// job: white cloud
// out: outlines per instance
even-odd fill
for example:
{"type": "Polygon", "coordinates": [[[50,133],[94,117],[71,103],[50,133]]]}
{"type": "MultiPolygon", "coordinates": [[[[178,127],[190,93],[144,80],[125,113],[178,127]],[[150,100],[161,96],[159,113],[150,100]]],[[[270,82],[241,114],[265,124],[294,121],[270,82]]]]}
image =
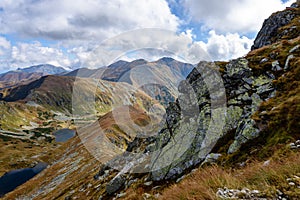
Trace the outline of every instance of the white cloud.
{"type": "Polygon", "coordinates": [[[210,31],[209,34],[208,43],[200,42],[199,41],[199,45],[210,55],[213,60],[227,60],[240,57],[245,55],[250,50],[252,43],[253,45],[253,40],[250,39],[244,36],[241,37],[238,33],[233,34],[219,35],[214,32],[216,31],[210,31]]]}
{"type": "Polygon", "coordinates": [[[42,46],[40,42],[36,42],[32,43],[19,43],[15,46],[12,47],[11,52],[11,57],[6,61],[9,65],[10,69],[15,69],[19,67],[26,67],[37,64],[49,63],[57,66],[61,66],[65,67],[70,65],[72,63],[71,62],[67,56],[60,50],[61,49],[42,46]]]}
{"type": "Polygon", "coordinates": [[[181,0],[192,20],[203,22],[207,31],[211,30],[206,43],[197,41],[192,29],[179,34],[175,34],[181,23],[186,23],[171,13],[167,0],[117,0],[111,1],[99,0],[0,0],[0,34],[15,34],[18,38],[35,41],[41,39],[52,40],[56,46],[50,46],[42,41],[28,43],[15,41],[11,42],[0,36],[0,71],[6,67],[14,68],[43,63],[48,63],[65,67],[69,66],[76,67],[100,67],[109,64],[119,58],[129,59],[144,58],[151,60],[157,59],[162,56],[170,56],[187,62],[196,63],[203,59],[209,60],[205,50],[213,60],[226,60],[241,56],[248,52],[253,41],[239,35],[246,33],[257,32],[260,28],[264,19],[268,17],[272,12],[279,10],[290,4],[292,0],[284,4],[279,0],[232,0],[228,1],[212,0],[181,0]],[[142,28],[160,28],[155,31],[142,28]],[[98,44],[104,40],[102,47],[98,44]],[[130,51],[135,53],[128,54],[130,51]]]}
{"type": "MultiPolygon", "coordinates": [[[[102,66],[98,61],[89,60],[90,52],[102,41],[128,31],[144,28],[159,28],[173,31],[177,31],[180,21],[175,15],[171,13],[168,3],[164,0],[141,0],[137,1],[133,0],[116,0],[112,1],[100,0],[18,0],[12,1],[8,0],[1,0],[0,3],[0,34],[16,34],[19,38],[33,40],[35,41],[41,39],[51,40],[57,43],[58,48],[44,46],[38,42],[33,44],[20,43],[9,49],[5,49],[7,57],[6,60],[0,59],[2,66],[6,63],[12,68],[30,65],[34,63],[50,63],[63,66],[67,66],[71,65],[77,67],[82,66],[86,67],[95,66],[102,66]],[[59,47],[63,47],[68,50],[63,52],[59,47]]],[[[134,39],[141,40],[146,39],[136,34],[134,39]]]]}
{"type": "Polygon", "coordinates": [[[291,0],[283,4],[281,0],[232,0],[228,1],[212,0],[184,0],[184,4],[187,11],[191,16],[192,20],[204,23],[207,28],[215,30],[218,32],[227,33],[227,32],[236,33],[234,32],[245,33],[258,32],[262,25],[263,21],[271,15],[271,13],[281,10],[290,5],[295,1],[291,0]]]}
{"type": "Polygon", "coordinates": [[[103,66],[106,66],[120,59],[130,60],[140,58],[144,58],[151,61],[164,56],[171,56],[186,62],[195,64],[202,60],[209,60],[209,57],[199,44],[193,41],[191,32],[189,30],[185,33],[177,34],[176,32],[159,29],[140,29],[138,30],[130,31],[111,38],[105,41],[101,44],[93,48],[75,47],[70,51],[75,55],[76,55],[82,66],[96,68],[103,66]]]}
{"type": "Polygon", "coordinates": [[[7,50],[11,48],[11,44],[10,41],[8,41],[5,37],[1,37],[0,35],[0,56],[2,56],[6,54],[7,50]]]}
{"type": "Polygon", "coordinates": [[[46,38],[56,40],[103,40],[104,38],[111,37],[117,34],[134,29],[151,27],[152,28],[164,28],[175,31],[179,24],[179,19],[174,15],[171,12],[166,1],[162,0],[141,0],[137,1],[133,0],[116,0],[112,1],[100,0],[45,0],[41,1],[33,0],[25,0],[5,1],[0,1],[0,6],[3,10],[0,14],[0,24],[2,33],[6,33],[17,32],[22,35],[28,37],[34,37],[46,38]]]}
{"type": "Polygon", "coordinates": [[[0,35],[0,47],[5,49],[9,49],[11,46],[10,42],[4,37],[1,37],[0,35]]]}

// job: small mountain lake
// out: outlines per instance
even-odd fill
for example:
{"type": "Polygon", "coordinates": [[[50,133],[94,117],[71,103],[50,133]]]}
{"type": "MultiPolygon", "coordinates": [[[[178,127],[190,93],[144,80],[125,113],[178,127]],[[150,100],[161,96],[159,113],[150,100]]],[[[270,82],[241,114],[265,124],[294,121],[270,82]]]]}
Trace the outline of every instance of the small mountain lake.
{"type": "Polygon", "coordinates": [[[0,178],[0,197],[6,194],[7,193],[12,191],[17,187],[21,185],[32,178],[39,173],[45,169],[48,165],[47,163],[38,163],[35,167],[31,168],[26,168],[14,170],[11,171],[6,173],[1,177],[0,178]]]}
{"type": "Polygon", "coordinates": [[[76,135],[76,131],[75,130],[67,129],[60,129],[62,130],[58,130],[53,133],[53,134],[55,137],[55,141],[58,142],[65,142],[70,139],[74,137],[76,135]]]}

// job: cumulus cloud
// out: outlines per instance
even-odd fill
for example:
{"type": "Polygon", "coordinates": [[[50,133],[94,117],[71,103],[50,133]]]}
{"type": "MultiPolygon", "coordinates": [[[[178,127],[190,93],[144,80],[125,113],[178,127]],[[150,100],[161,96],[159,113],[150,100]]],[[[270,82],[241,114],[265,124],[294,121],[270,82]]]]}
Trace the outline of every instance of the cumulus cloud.
{"type": "Polygon", "coordinates": [[[71,66],[72,68],[85,67],[95,68],[105,66],[119,59],[133,60],[139,58],[145,58],[149,60],[154,60],[164,56],[170,56],[185,62],[196,63],[202,60],[226,60],[241,56],[248,52],[253,41],[241,34],[257,32],[260,28],[264,19],[268,17],[272,12],[282,9],[295,0],[290,0],[284,4],[279,0],[232,0],[228,1],[212,0],[116,0],[112,1],[96,0],[0,0],[0,34],[4,36],[0,38],[0,70],[27,66],[35,64],[48,63],[65,67],[71,66]],[[195,41],[199,36],[208,35],[207,42],[195,41]],[[9,41],[5,36],[11,34],[17,37],[17,41],[9,41]],[[196,29],[203,30],[205,34],[193,35],[196,29]],[[177,6],[175,14],[171,12],[172,3],[177,6]],[[194,21],[201,22],[204,26],[195,27],[194,21]],[[178,11],[185,9],[185,17],[178,11]],[[179,19],[176,14],[185,19],[179,19]],[[178,33],[180,29],[183,33],[178,33]]]}
{"type": "Polygon", "coordinates": [[[294,2],[294,0],[290,0],[283,4],[281,0],[232,0],[228,1],[212,0],[183,0],[185,7],[193,20],[199,22],[204,23],[206,28],[215,30],[219,32],[225,33],[229,32],[233,33],[237,32],[242,33],[248,33],[255,32],[259,31],[264,19],[268,17],[272,13],[276,11],[281,10],[290,5],[294,2]]]}
{"type": "Polygon", "coordinates": [[[253,40],[248,38],[244,36],[241,37],[238,33],[233,34],[229,33],[225,35],[218,34],[217,35],[215,31],[210,31],[209,34],[208,43],[200,42],[199,41],[199,45],[209,54],[213,61],[214,60],[227,60],[240,57],[245,55],[250,50],[252,43],[253,45],[253,40]]]}
{"type": "Polygon", "coordinates": [[[171,13],[168,3],[164,0],[141,0],[137,1],[131,0],[116,0],[112,1],[100,0],[13,0],[0,0],[0,35],[14,34],[22,40],[27,39],[32,40],[30,43],[20,42],[15,46],[8,48],[5,38],[0,39],[0,53],[6,55],[6,59],[0,60],[2,66],[13,68],[39,63],[47,63],[65,66],[71,66],[75,68],[80,66],[89,67],[99,65],[97,61],[88,60],[90,52],[102,41],[127,31],[143,28],[156,28],[167,29],[173,31],[177,31],[180,21],[175,15],[171,13]],[[58,46],[57,48],[49,47],[46,43],[32,42],[40,39],[54,41],[58,46]],[[62,52],[61,47],[68,50],[62,52]]]}
{"type": "Polygon", "coordinates": [[[2,33],[7,33],[16,32],[26,37],[33,38],[37,37],[58,40],[101,40],[105,38],[113,36],[122,32],[134,29],[151,27],[162,28],[166,28],[170,30],[177,30],[179,20],[170,10],[166,1],[158,0],[141,0],[137,1],[131,0],[116,0],[112,1],[100,0],[45,0],[41,1],[31,0],[23,0],[7,1],[5,0],[0,2],[0,6],[3,10],[0,13],[0,24],[2,33]]]}
{"type": "Polygon", "coordinates": [[[8,41],[5,37],[1,37],[0,35],[0,56],[6,55],[5,54],[8,49],[10,49],[11,45],[10,41],[8,41]]]}
{"type": "Polygon", "coordinates": [[[27,67],[31,65],[34,65],[43,63],[47,63],[52,64],[58,66],[70,66],[71,62],[67,56],[65,55],[61,49],[42,46],[40,42],[35,42],[33,43],[19,43],[11,48],[11,57],[8,59],[6,61],[9,66],[7,66],[11,69],[15,69],[21,67],[27,67]]]}
{"type": "Polygon", "coordinates": [[[132,31],[126,32],[115,37],[110,38],[94,48],[86,49],[82,47],[74,47],[71,51],[80,61],[82,66],[87,66],[93,68],[97,68],[102,66],[106,66],[120,59],[124,59],[128,60],[140,58],[145,58],[149,60],[153,60],[160,57],[169,56],[179,59],[186,62],[195,64],[202,60],[210,60],[209,56],[199,44],[193,41],[192,36],[190,32],[182,33],[178,34],[175,32],[162,29],[139,29],[132,31]]]}

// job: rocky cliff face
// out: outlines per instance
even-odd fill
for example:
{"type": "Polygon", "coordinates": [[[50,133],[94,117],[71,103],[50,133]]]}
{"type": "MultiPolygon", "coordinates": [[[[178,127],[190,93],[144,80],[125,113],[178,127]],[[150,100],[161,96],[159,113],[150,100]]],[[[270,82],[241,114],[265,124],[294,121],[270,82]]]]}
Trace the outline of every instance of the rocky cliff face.
{"type": "MultiPolygon", "coordinates": [[[[197,103],[189,100],[190,94],[181,95],[180,100],[175,103],[176,111],[174,115],[174,110],[170,111],[167,119],[170,125],[166,125],[164,129],[160,132],[155,144],[159,150],[155,159],[154,167],[166,163],[172,163],[165,168],[155,170],[151,175],[153,180],[158,181],[165,179],[174,178],[182,173],[189,168],[195,166],[204,161],[206,156],[211,152],[217,142],[223,137],[228,134],[234,135],[234,140],[228,149],[228,153],[233,153],[239,150],[242,144],[243,144],[259,135],[259,130],[251,116],[257,109],[260,103],[274,96],[274,87],[271,82],[274,77],[271,73],[265,73],[255,76],[248,64],[248,59],[241,58],[233,61],[226,65],[222,74],[226,93],[227,107],[222,101],[217,104],[212,104],[212,96],[203,78],[203,70],[198,70],[209,67],[207,63],[200,63],[196,69],[189,75],[187,81],[192,87],[196,95],[197,103]],[[191,107],[193,111],[189,110],[183,110],[182,105],[187,105],[191,107]],[[198,111],[196,113],[192,103],[197,104],[198,111]],[[189,102],[181,104],[177,102],[189,102]]],[[[215,85],[216,94],[222,95],[221,85],[215,85]]]]}
{"type": "Polygon", "coordinates": [[[259,32],[254,42],[254,44],[251,49],[254,50],[262,47],[276,42],[283,38],[289,39],[297,37],[297,26],[299,26],[299,22],[296,17],[300,15],[297,8],[299,7],[299,3],[295,3],[290,6],[291,7],[281,12],[274,13],[274,14],[264,21],[262,28],[259,32]]]}

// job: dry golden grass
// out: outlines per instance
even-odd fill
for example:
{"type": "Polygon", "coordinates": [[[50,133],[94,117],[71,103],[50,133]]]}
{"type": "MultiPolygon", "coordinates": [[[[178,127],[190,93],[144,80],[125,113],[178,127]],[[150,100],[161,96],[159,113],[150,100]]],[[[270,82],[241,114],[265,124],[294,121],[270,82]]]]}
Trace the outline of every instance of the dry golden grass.
{"type": "Polygon", "coordinates": [[[244,168],[235,170],[229,169],[224,169],[218,166],[209,166],[202,169],[201,168],[179,183],[171,186],[162,192],[161,199],[217,199],[216,192],[219,188],[228,187],[226,188],[240,189],[244,188],[255,189],[262,191],[265,197],[269,197],[270,198],[276,194],[276,189],[280,190],[291,197],[295,199],[300,196],[300,191],[298,188],[294,188],[288,185],[287,178],[293,177],[293,175],[299,175],[300,171],[300,161],[299,152],[290,152],[288,157],[270,161],[270,164],[266,166],[263,162],[255,161],[244,168]]]}
{"type": "MultiPolygon", "coordinates": [[[[261,198],[273,199],[279,190],[292,199],[297,199],[300,195],[300,189],[295,186],[289,186],[287,179],[295,176],[300,176],[300,161],[299,152],[294,152],[286,148],[284,157],[282,153],[274,154],[274,159],[269,161],[269,164],[254,160],[242,168],[225,168],[218,165],[212,165],[197,169],[197,171],[193,172],[181,181],[182,182],[163,185],[155,190],[145,187],[142,183],[131,186],[126,192],[126,196],[122,199],[131,200],[143,200],[146,192],[151,195],[150,199],[156,199],[155,195],[159,194],[158,199],[167,200],[210,200],[219,199],[216,195],[218,188],[240,189],[247,188],[251,190],[257,190],[261,191],[261,198]]],[[[300,184],[300,179],[299,181],[295,183],[300,184]]]]}

